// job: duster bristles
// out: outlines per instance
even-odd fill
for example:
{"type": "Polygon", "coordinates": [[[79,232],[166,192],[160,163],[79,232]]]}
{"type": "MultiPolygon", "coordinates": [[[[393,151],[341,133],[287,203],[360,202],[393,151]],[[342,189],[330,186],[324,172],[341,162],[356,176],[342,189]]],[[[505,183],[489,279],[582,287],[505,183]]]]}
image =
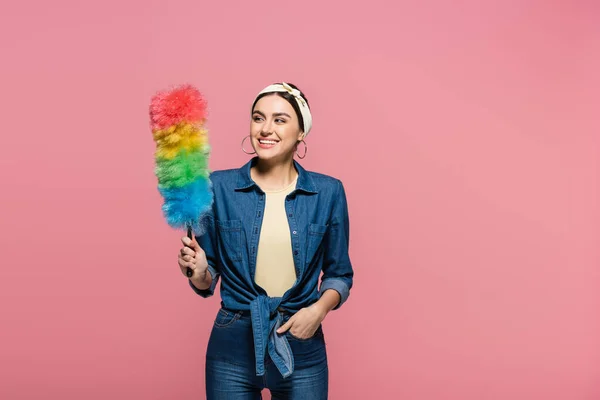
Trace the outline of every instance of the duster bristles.
{"type": "Polygon", "coordinates": [[[150,107],[150,123],[156,147],[155,158],[155,171],[158,181],[158,188],[164,200],[163,213],[169,225],[177,229],[184,229],[191,226],[197,235],[203,230],[199,223],[202,214],[209,210],[213,200],[208,163],[210,152],[208,141],[208,131],[204,126],[207,104],[201,93],[191,85],[183,85],[169,90],[160,92],[152,97],[150,107]]]}
{"type": "Polygon", "coordinates": [[[202,123],[206,116],[206,101],[200,92],[194,86],[189,85],[182,85],[173,89],[159,92],[152,98],[150,106],[151,125],[153,131],[163,129],[182,122],[195,123],[202,123]]]}

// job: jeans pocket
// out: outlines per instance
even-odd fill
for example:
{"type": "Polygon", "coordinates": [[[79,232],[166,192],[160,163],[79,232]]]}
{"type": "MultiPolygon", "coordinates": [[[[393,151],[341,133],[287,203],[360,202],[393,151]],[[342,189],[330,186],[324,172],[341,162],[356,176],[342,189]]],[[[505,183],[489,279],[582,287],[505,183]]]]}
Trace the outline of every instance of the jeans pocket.
{"type": "Polygon", "coordinates": [[[308,338],[303,339],[297,337],[292,334],[291,329],[286,332],[288,339],[299,342],[309,342],[322,336],[322,326],[320,325],[312,336],[308,338]]]}
{"type": "Polygon", "coordinates": [[[242,313],[241,311],[237,312],[228,311],[221,308],[217,314],[214,324],[215,327],[219,328],[223,328],[227,327],[231,325],[241,317],[242,313]]]}

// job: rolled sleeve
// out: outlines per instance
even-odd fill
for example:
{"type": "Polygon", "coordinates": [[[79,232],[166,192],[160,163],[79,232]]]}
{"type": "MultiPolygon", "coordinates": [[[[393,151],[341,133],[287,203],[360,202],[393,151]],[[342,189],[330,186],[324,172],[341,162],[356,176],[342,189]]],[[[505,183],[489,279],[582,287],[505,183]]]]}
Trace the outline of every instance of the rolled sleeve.
{"type": "Polygon", "coordinates": [[[346,283],[342,279],[332,278],[323,279],[320,290],[320,295],[322,295],[326,290],[331,289],[337,291],[340,295],[340,301],[334,309],[338,308],[348,299],[349,295],[350,289],[346,283]]]}
{"type": "Polygon", "coordinates": [[[212,280],[210,287],[208,289],[200,290],[193,284],[191,280],[188,280],[190,285],[196,294],[197,294],[204,298],[207,298],[213,295],[219,279],[219,274],[217,270],[211,266],[209,266],[208,271],[211,276],[212,280]]]}
{"type": "Polygon", "coordinates": [[[340,295],[340,301],[333,310],[340,308],[345,303],[349,296],[353,283],[353,269],[349,254],[349,223],[348,208],[345,190],[341,181],[337,180],[337,187],[329,230],[325,239],[325,254],[322,279],[320,289],[320,296],[328,289],[336,290],[340,295]]]}

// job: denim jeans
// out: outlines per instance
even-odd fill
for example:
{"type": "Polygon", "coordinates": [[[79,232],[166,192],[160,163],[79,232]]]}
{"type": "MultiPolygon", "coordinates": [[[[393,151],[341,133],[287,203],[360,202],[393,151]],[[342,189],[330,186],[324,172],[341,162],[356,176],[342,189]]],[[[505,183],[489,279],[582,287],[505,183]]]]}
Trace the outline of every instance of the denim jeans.
{"type": "MultiPolygon", "coordinates": [[[[252,324],[249,311],[232,311],[221,308],[216,317],[209,341],[206,356],[206,382],[207,400],[221,400],[262,399],[261,390],[266,388],[270,390],[273,400],[283,399],[298,400],[313,400],[328,399],[328,369],[326,349],[322,325],[312,337],[307,339],[297,339],[289,331],[285,333],[293,353],[294,371],[289,377],[284,379],[267,354],[265,361],[265,374],[257,377],[252,324]]],[[[288,320],[291,314],[283,314],[284,321],[288,320]]]]}

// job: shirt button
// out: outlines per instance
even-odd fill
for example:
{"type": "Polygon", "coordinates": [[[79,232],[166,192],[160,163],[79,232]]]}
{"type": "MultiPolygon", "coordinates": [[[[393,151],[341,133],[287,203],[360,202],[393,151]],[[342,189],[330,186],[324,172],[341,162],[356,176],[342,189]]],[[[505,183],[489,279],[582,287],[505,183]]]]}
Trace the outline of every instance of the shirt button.
{"type": "Polygon", "coordinates": [[[294,230],[292,233],[295,235],[297,234],[297,231],[294,230]]]}
{"type": "Polygon", "coordinates": [[[294,253],[294,255],[298,255],[298,250],[295,250],[294,253]]]}
{"type": "Polygon", "coordinates": [[[288,216],[291,217],[294,215],[291,213],[289,213],[288,216]]]}

